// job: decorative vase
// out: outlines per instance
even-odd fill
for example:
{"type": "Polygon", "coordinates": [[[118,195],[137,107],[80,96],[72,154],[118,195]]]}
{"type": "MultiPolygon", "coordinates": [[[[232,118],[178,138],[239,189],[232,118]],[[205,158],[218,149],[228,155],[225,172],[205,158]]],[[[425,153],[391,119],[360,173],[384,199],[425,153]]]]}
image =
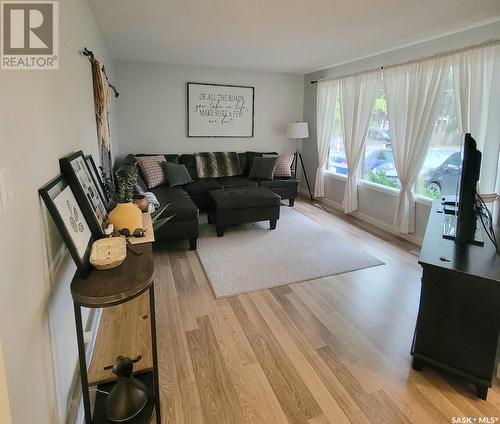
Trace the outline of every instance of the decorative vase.
{"type": "Polygon", "coordinates": [[[138,207],[143,213],[148,212],[149,205],[149,201],[145,195],[139,194],[134,194],[132,202],[138,206],[138,207]]]}
{"type": "Polygon", "coordinates": [[[119,231],[126,228],[132,233],[137,229],[142,227],[142,213],[138,206],[134,203],[130,202],[131,203],[118,203],[114,209],[110,212],[109,217],[109,223],[114,225],[115,230],[119,231]]]}

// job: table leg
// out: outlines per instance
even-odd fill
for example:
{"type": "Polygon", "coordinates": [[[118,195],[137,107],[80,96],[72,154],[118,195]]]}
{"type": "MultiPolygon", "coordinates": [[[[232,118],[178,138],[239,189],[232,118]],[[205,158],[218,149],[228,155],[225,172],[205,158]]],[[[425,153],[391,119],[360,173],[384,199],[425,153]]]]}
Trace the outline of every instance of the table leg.
{"type": "Polygon", "coordinates": [[[84,338],[83,326],[82,324],[81,307],[74,302],[74,309],[76,329],[79,358],[80,375],[81,379],[83,402],[84,407],[85,423],[87,424],[91,424],[92,420],[91,413],[90,396],[89,392],[88,379],[84,338]]]}
{"type": "Polygon", "coordinates": [[[476,392],[478,397],[483,400],[487,400],[488,388],[488,386],[481,384],[477,383],[476,386],[476,392]]]}
{"type": "Polygon", "coordinates": [[[158,365],[157,346],[156,331],[156,321],[155,302],[154,285],[154,281],[149,288],[150,310],[151,339],[152,346],[153,366],[153,388],[155,400],[156,420],[156,424],[161,424],[160,394],[159,385],[159,378],[158,374],[159,370],[158,365]]]}

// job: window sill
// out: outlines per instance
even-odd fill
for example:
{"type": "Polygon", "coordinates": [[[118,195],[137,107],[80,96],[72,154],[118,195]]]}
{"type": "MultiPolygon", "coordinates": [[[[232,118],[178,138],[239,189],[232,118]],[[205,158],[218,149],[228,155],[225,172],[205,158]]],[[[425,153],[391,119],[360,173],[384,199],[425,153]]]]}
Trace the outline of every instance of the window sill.
{"type": "MultiPolygon", "coordinates": [[[[394,188],[371,182],[367,180],[362,179],[358,181],[358,186],[364,187],[376,191],[395,197],[399,197],[400,190],[394,188]]],[[[430,207],[434,200],[427,197],[420,195],[414,194],[415,202],[420,204],[425,205],[430,207]]],[[[325,173],[328,177],[341,181],[345,182],[347,179],[347,175],[339,174],[329,170],[326,170],[325,173]]]]}
{"type": "Polygon", "coordinates": [[[431,206],[434,200],[434,199],[429,198],[421,195],[415,194],[414,197],[416,203],[419,203],[424,205],[431,206]]]}
{"type": "Polygon", "coordinates": [[[388,194],[394,197],[398,197],[401,190],[390,187],[379,184],[377,184],[363,179],[359,181],[358,185],[359,185],[363,187],[367,187],[376,191],[382,192],[383,193],[388,194]]]}
{"type": "Polygon", "coordinates": [[[342,174],[339,174],[335,172],[328,170],[326,170],[325,173],[326,176],[337,179],[342,181],[346,181],[347,180],[347,176],[342,174]]]}

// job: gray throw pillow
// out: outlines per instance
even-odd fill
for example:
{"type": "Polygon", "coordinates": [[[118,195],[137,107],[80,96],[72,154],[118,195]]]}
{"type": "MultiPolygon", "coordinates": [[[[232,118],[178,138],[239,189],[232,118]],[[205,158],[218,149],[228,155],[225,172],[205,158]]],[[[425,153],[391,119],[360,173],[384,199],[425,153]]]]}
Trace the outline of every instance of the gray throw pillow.
{"type": "Polygon", "coordinates": [[[185,165],[181,164],[176,164],[169,162],[165,162],[164,166],[166,179],[170,187],[178,186],[190,183],[193,181],[185,165]]]}
{"type": "Polygon", "coordinates": [[[252,167],[249,174],[249,178],[254,179],[258,179],[271,180],[273,179],[277,161],[277,157],[255,157],[253,163],[252,167]]]}

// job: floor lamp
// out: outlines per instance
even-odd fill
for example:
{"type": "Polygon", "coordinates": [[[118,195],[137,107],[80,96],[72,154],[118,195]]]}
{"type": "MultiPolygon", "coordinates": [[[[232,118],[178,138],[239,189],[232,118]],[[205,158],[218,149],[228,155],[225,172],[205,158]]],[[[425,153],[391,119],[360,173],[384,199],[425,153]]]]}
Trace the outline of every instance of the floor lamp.
{"type": "Polygon", "coordinates": [[[299,148],[299,144],[300,140],[309,138],[308,122],[296,122],[294,123],[288,123],[286,127],[287,137],[290,139],[295,139],[297,144],[296,148],[294,162],[295,160],[294,172],[294,176],[297,177],[298,162],[300,158],[301,167],[305,178],[311,201],[313,201],[313,198],[308,179],[301,154],[299,148]]]}

